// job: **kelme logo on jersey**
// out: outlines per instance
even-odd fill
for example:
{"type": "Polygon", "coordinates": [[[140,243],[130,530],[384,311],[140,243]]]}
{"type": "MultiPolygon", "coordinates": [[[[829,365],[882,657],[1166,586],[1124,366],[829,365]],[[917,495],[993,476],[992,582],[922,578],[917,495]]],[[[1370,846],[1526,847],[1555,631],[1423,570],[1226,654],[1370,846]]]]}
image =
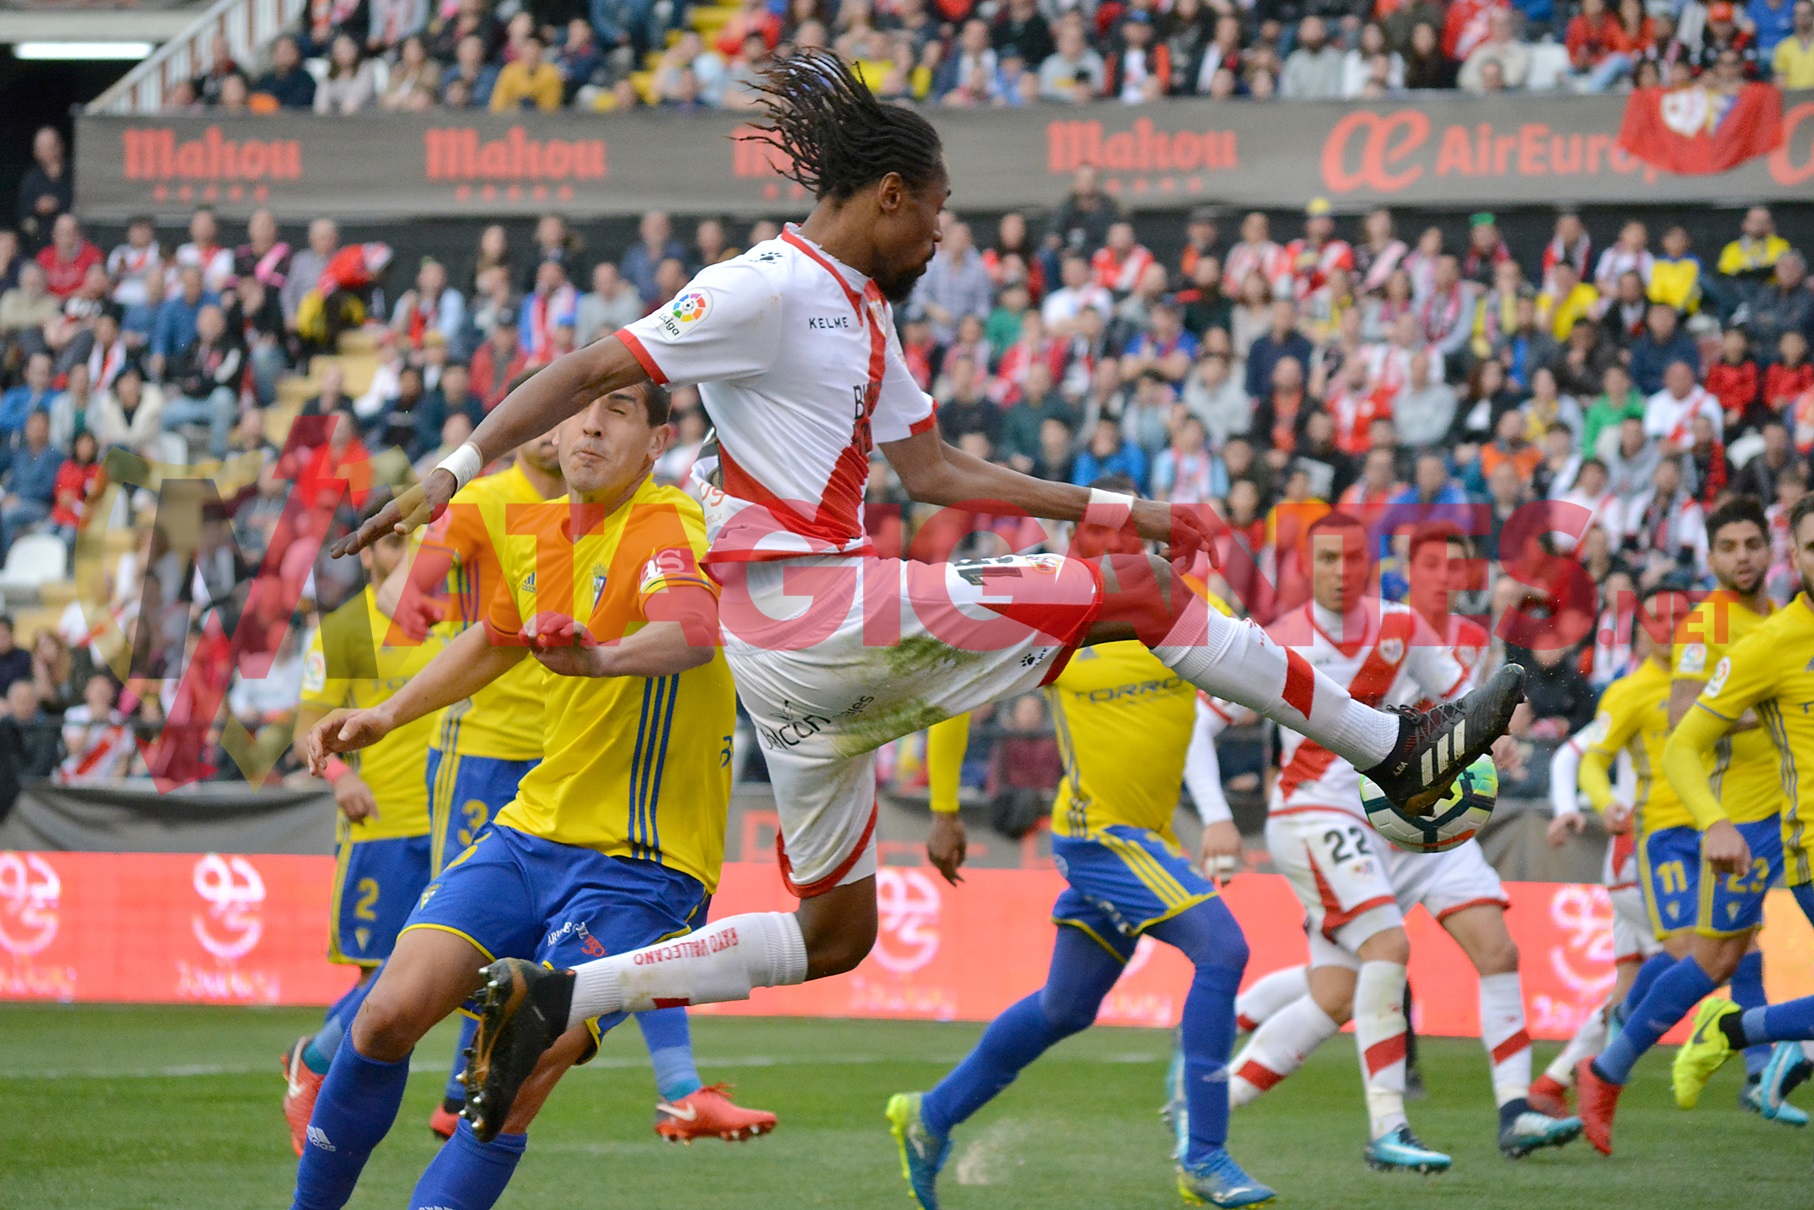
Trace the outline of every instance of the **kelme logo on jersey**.
{"type": "Polygon", "coordinates": [[[668,337],[677,339],[688,329],[702,320],[709,314],[711,307],[710,297],[704,290],[694,289],[677,296],[660,317],[660,326],[668,337]]]}

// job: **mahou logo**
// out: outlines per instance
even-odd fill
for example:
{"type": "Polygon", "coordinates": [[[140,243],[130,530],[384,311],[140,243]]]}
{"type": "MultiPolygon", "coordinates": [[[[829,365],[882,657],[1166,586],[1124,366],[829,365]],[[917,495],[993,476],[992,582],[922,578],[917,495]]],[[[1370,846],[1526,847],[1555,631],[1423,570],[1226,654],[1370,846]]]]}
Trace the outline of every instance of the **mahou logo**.
{"type": "Polygon", "coordinates": [[[0,947],[16,957],[27,957],[41,952],[53,942],[58,931],[61,882],[54,868],[38,853],[0,852],[0,947]]]}
{"type": "Polygon", "coordinates": [[[256,948],[264,930],[261,912],[267,894],[263,880],[251,862],[242,856],[225,857],[210,853],[198,860],[193,870],[193,888],[208,907],[192,916],[192,927],[197,940],[209,954],[222,961],[235,961],[256,948]]]}
{"type": "Polygon", "coordinates": [[[941,895],[939,886],[921,870],[883,867],[877,871],[878,935],[871,955],[884,969],[896,974],[907,974],[921,969],[933,959],[939,948],[939,922],[941,895]]]}

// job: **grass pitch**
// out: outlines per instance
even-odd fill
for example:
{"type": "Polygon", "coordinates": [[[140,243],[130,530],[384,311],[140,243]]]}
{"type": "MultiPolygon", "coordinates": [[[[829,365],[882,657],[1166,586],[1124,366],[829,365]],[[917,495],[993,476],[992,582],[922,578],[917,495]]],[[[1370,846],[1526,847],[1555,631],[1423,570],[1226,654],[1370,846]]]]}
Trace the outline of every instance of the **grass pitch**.
{"type": "MultiPolygon", "coordinates": [[[[0,1006],[0,1210],[154,1208],[221,1210],[287,1206],[295,1166],[279,1110],[278,1053],[319,1018],[302,1010],[0,1006]]],[[[693,1033],[703,1075],[735,1083],[738,1100],[780,1113],[780,1132],[752,1144],[667,1147],[650,1131],[653,1091],[638,1031],[626,1026],[608,1038],[600,1061],[571,1075],[535,1126],[528,1154],[501,1206],[542,1210],[665,1207],[693,1210],[908,1206],[881,1108],[890,1092],[928,1087],[965,1053],[980,1031],[975,1025],[696,1018],[693,1033]]],[[[1579,1207],[1762,1208],[1814,1206],[1813,1133],[1770,1124],[1737,1109],[1738,1063],[1719,1075],[1694,1114],[1678,1112],[1668,1097],[1668,1052],[1648,1057],[1622,1103],[1614,1158],[1603,1161],[1582,1142],[1512,1164],[1496,1154],[1486,1065],[1477,1042],[1425,1040],[1421,1059],[1430,1099],[1412,1105],[1413,1125],[1428,1143],[1454,1153],[1455,1170],[1435,1178],[1369,1173],[1359,1159],[1366,1132],[1351,1041],[1333,1040],[1299,1074],[1235,1118],[1232,1148],[1248,1169],[1280,1189],[1280,1206],[1550,1210],[1579,1207]]],[[[941,1191],[949,1208],[1158,1208],[1178,1205],[1157,1110],[1169,1039],[1159,1032],[1097,1028],[1061,1045],[961,1130],[941,1191]]],[[[370,1163],[352,1206],[401,1208],[434,1149],[425,1121],[441,1090],[454,1036],[446,1025],[423,1044],[398,1125],[370,1163]]]]}

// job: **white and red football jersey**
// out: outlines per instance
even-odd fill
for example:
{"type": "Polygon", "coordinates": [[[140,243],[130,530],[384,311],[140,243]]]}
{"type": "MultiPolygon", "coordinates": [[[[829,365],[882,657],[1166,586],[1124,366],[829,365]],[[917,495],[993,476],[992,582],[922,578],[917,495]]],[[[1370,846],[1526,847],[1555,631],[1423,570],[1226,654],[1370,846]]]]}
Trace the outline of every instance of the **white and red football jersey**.
{"type": "Polygon", "coordinates": [[[1300,238],[1289,242],[1284,251],[1284,258],[1290,270],[1295,296],[1300,302],[1327,286],[1329,273],[1338,268],[1353,271],[1355,263],[1353,249],[1347,242],[1339,239],[1330,239],[1318,247],[1311,246],[1308,240],[1300,238]]]}
{"type": "Polygon", "coordinates": [[[1146,248],[1137,244],[1120,256],[1107,246],[1097,250],[1090,260],[1094,284],[1117,295],[1124,295],[1133,291],[1147,268],[1156,263],[1153,254],[1146,248]]]}
{"type": "MultiPolygon", "coordinates": [[[[1478,671],[1491,646],[1491,637],[1487,629],[1471,618],[1455,614],[1447,614],[1439,631],[1426,619],[1421,619],[1424,626],[1439,635],[1456,664],[1464,670],[1470,682],[1476,680],[1478,671]]],[[[1426,711],[1439,700],[1437,696],[1422,692],[1415,683],[1407,680],[1400,682],[1386,700],[1387,704],[1409,704],[1426,711]]]]}
{"type": "Polygon", "coordinates": [[[1393,418],[1393,399],[1382,385],[1370,384],[1358,390],[1352,390],[1344,383],[1330,389],[1325,405],[1335,424],[1334,442],[1340,450],[1352,456],[1365,455],[1371,448],[1370,425],[1376,420],[1393,418]]]}
{"type": "Polygon", "coordinates": [[[1647,399],[1644,418],[1644,430],[1646,435],[1685,450],[1694,444],[1693,420],[1703,414],[1710,419],[1715,440],[1723,439],[1724,412],[1718,398],[1696,383],[1685,398],[1675,398],[1666,387],[1647,399]]]}
{"type": "Polygon", "coordinates": [[[741,257],[705,268],[671,301],[616,334],[657,383],[698,384],[702,403],[717,432],[723,496],[707,508],[713,560],[741,562],[813,554],[871,554],[860,516],[873,446],[922,433],[935,424],[935,404],[914,382],[903,359],[889,305],[873,282],[837,261],[790,226],[781,237],[757,245],[741,257]]]}
{"type": "MultiPolygon", "coordinates": [[[[1370,605],[1342,621],[1309,601],[1275,620],[1265,631],[1273,641],[1302,657],[1310,666],[1345,686],[1356,700],[1374,706],[1412,694],[1447,700],[1467,690],[1471,672],[1456,659],[1454,651],[1410,609],[1396,602],[1370,605]]],[[[1294,732],[1281,729],[1282,763],[1268,803],[1271,813],[1339,809],[1365,819],[1360,803],[1360,777],[1355,767],[1322,746],[1294,732]]]]}
{"type": "Polygon", "coordinates": [[[1266,281],[1273,297],[1288,297],[1292,275],[1290,263],[1283,248],[1270,240],[1257,243],[1239,242],[1230,249],[1224,267],[1224,278],[1226,292],[1238,298],[1242,284],[1252,272],[1258,271],[1266,281]]]}

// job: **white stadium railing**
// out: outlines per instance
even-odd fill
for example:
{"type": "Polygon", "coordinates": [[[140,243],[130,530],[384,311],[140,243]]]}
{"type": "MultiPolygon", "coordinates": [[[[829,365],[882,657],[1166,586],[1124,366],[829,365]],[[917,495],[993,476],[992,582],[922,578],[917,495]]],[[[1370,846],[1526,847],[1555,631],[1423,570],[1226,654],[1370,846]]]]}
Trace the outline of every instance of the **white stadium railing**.
{"type": "Polygon", "coordinates": [[[89,114],[146,114],[159,112],[176,83],[196,76],[209,63],[211,42],[217,34],[225,36],[236,59],[250,68],[262,50],[279,34],[296,25],[309,0],[217,0],[183,31],[155,51],[87,106],[89,114]]]}

